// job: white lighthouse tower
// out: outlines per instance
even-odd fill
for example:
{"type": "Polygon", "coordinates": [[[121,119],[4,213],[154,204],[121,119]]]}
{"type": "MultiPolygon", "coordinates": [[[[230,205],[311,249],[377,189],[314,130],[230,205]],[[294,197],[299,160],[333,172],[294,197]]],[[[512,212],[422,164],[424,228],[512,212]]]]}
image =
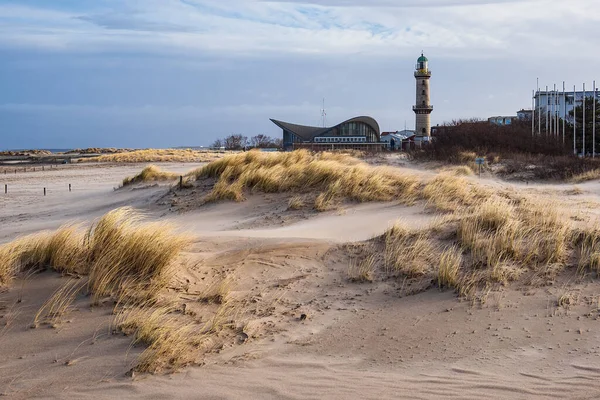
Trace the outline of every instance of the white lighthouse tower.
{"type": "Polygon", "coordinates": [[[428,60],[423,54],[418,58],[414,75],[416,80],[416,103],[413,107],[416,117],[415,129],[416,141],[417,143],[428,142],[431,137],[431,128],[430,115],[433,110],[433,106],[430,103],[430,88],[429,81],[431,77],[431,72],[428,67],[428,60]]]}

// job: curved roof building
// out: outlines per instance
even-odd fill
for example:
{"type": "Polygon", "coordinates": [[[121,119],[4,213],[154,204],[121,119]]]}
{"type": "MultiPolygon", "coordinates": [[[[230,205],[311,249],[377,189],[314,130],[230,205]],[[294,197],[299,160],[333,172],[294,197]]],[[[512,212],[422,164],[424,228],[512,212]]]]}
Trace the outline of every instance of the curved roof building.
{"type": "Polygon", "coordinates": [[[380,142],[380,129],[376,119],[366,116],[352,118],[332,127],[316,127],[299,125],[271,119],[271,121],[283,130],[283,143],[284,149],[291,149],[295,147],[303,147],[299,145],[303,143],[316,144],[343,145],[378,143],[380,142]]]}

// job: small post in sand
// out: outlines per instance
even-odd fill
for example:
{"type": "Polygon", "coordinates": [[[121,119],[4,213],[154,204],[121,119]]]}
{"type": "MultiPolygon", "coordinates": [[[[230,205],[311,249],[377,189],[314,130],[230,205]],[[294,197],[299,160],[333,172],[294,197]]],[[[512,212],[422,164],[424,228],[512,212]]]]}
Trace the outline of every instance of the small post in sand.
{"type": "Polygon", "coordinates": [[[70,182],[68,186],[69,188],[69,192],[71,192],[71,186],[70,182]]]}
{"type": "Polygon", "coordinates": [[[7,184],[5,184],[5,195],[7,192],[7,184]]]}
{"type": "Polygon", "coordinates": [[[43,193],[44,191],[44,196],[46,196],[46,189],[44,186],[43,193]]]}
{"type": "Polygon", "coordinates": [[[479,157],[475,159],[475,163],[478,165],[479,171],[478,169],[479,179],[481,176],[481,165],[484,164],[485,160],[484,158],[479,157]]]}
{"type": "Polygon", "coordinates": [[[180,191],[183,187],[183,176],[180,176],[179,185],[180,191]]]}

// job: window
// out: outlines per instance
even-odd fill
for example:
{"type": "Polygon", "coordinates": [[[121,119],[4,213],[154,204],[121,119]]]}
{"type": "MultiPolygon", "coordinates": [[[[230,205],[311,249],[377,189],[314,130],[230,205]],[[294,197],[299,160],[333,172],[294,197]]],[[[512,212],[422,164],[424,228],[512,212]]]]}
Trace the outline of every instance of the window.
{"type": "Polygon", "coordinates": [[[426,129],[424,128],[422,128],[422,133],[425,134],[426,133],[426,129]]]}
{"type": "Polygon", "coordinates": [[[424,89],[422,92],[422,95],[425,95],[426,93],[424,89]]]}

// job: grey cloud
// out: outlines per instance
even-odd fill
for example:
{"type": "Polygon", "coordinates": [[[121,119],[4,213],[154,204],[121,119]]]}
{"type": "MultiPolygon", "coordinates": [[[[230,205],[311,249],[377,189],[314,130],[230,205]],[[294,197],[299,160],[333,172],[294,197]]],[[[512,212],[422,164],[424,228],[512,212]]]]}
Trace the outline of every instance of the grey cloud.
{"type": "Polygon", "coordinates": [[[446,7],[483,5],[534,2],[538,2],[542,0],[373,0],[369,1],[361,0],[260,0],[263,1],[286,3],[309,4],[325,6],[344,7],[379,7],[408,8],[446,7]]]}

